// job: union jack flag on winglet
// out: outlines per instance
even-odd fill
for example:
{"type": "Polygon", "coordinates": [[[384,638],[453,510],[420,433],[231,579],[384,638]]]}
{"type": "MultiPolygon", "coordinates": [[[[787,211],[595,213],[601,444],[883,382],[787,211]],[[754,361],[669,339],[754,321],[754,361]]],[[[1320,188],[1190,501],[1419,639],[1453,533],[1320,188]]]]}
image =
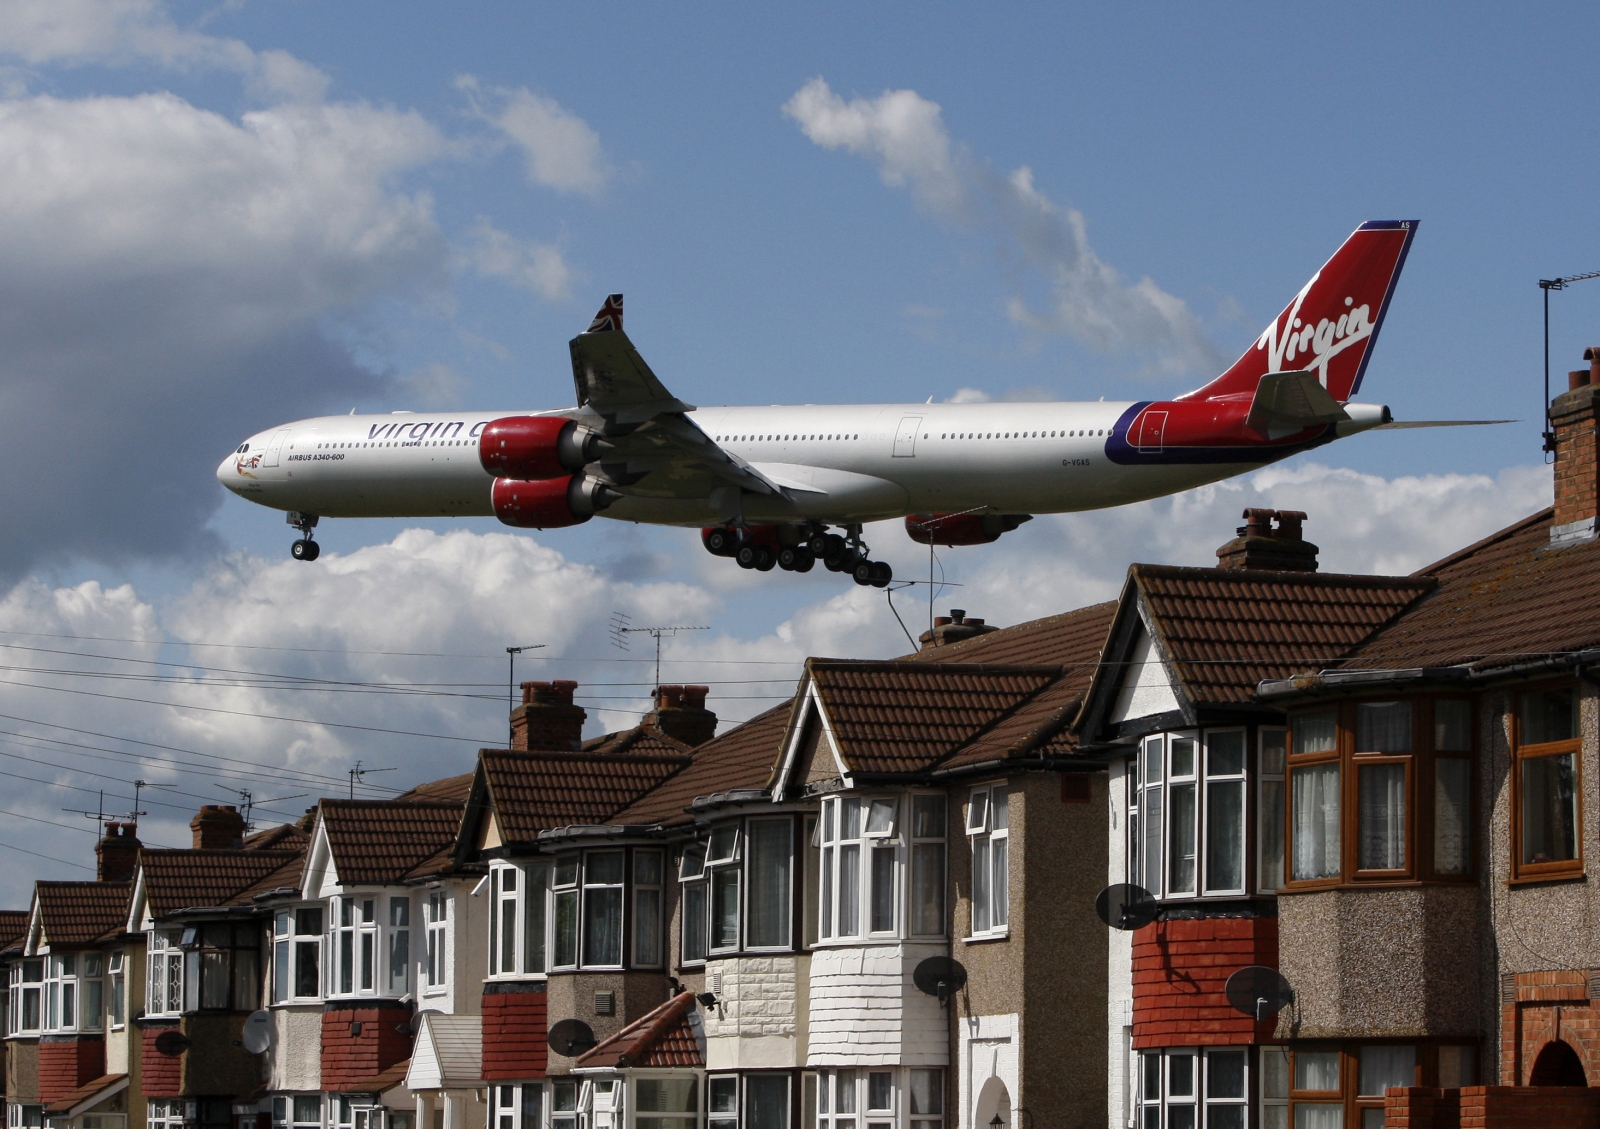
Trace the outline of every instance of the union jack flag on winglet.
{"type": "Polygon", "coordinates": [[[609,295],[591,323],[587,332],[621,332],[623,328],[623,295],[619,293],[609,295]]]}

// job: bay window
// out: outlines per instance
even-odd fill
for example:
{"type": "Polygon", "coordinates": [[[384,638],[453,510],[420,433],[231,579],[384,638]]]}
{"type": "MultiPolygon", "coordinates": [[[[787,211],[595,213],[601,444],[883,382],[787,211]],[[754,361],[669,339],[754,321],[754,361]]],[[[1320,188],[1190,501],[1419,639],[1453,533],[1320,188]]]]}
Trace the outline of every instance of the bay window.
{"type": "Polygon", "coordinates": [[[633,864],[633,965],[646,967],[663,965],[663,890],[664,856],[660,850],[641,850],[634,851],[633,864]]]}
{"type": "Polygon", "coordinates": [[[343,995],[370,994],[375,992],[375,961],[377,949],[378,927],[376,916],[377,897],[367,895],[334,897],[332,911],[336,924],[333,931],[334,940],[331,994],[343,995]]]}
{"type": "Polygon", "coordinates": [[[554,951],[553,966],[559,968],[575,968],[578,963],[578,939],[580,894],[578,884],[580,867],[579,856],[575,853],[556,857],[553,875],[554,933],[554,951]]]}
{"type": "Polygon", "coordinates": [[[945,1129],[943,1072],[935,1068],[901,1069],[837,1069],[806,1073],[801,1080],[802,1124],[808,1129],[887,1129],[903,1124],[912,1129],[945,1129]]]}
{"type": "MultiPolygon", "coordinates": [[[[320,905],[276,911],[273,923],[273,972],[272,1003],[282,1003],[321,1000],[321,961],[323,909],[320,905]]],[[[152,971],[151,984],[155,982],[152,971]]]]}
{"type": "Polygon", "coordinates": [[[104,954],[90,952],[80,953],[67,952],[45,956],[44,961],[43,1001],[44,1005],[43,1032],[61,1032],[100,1030],[103,1024],[104,990],[104,954]]]}
{"type": "Polygon", "coordinates": [[[792,916],[794,865],[794,821],[791,815],[747,819],[714,827],[705,843],[686,846],[680,866],[683,897],[683,959],[687,961],[704,959],[705,955],[746,950],[788,950],[794,948],[792,916]]]}
{"type": "Polygon", "coordinates": [[[787,1074],[753,1074],[714,1076],[707,1079],[707,1129],[788,1129],[790,1108],[789,1093],[790,1080],[787,1074]]]}
{"type": "MultiPolygon", "coordinates": [[[[637,1076],[633,1078],[635,1125],[640,1129],[693,1129],[699,1123],[698,1078],[689,1076],[637,1076]]],[[[562,1129],[556,1120],[552,1118],[552,1129],[562,1129]]],[[[557,1097],[561,1083],[557,1082],[557,1097]]]]}
{"type": "Polygon", "coordinates": [[[182,1013],[184,999],[183,971],[184,967],[184,954],[180,946],[181,935],[178,931],[157,929],[148,934],[146,1012],[152,1016],[175,1016],[182,1013]]]}
{"type": "Polygon", "coordinates": [[[524,975],[542,975],[547,971],[549,942],[548,932],[551,866],[548,860],[538,859],[526,863],[523,868],[524,902],[523,927],[523,959],[521,971],[524,975]]]}
{"type": "Polygon", "coordinates": [[[909,934],[914,937],[942,937],[945,933],[946,800],[943,795],[912,794],[911,799],[911,862],[909,934]]]}
{"type": "Polygon", "coordinates": [[[1243,894],[1245,890],[1246,733],[1243,729],[1207,731],[1204,748],[1205,792],[1205,846],[1204,893],[1209,894],[1243,894]]]}
{"type": "Polygon", "coordinates": [[[1141,740],[1136,761],[1129,766],[1128,879],[1159,897],[1239,896],[1247,892],[1248,732],[1242,728],[1153,734],[1141,740]]]}
{"type": "Polygon", "coordinates": [[[494,865],[489,870],[489,903],[490,917],[488,933],[488,972],[491,977],[517,973],[517,959],[519,954],[518,931],[522,922],[522,911],[520,873],[515,866],[494,865]]]}
{"type": "Polygon", "coordinates": [[[707,887],[705,879],[705,864],[706,850],[704,844],[690,844],[684,848],[680,863],[680,878],[683,903],[682,958],[684,963],[703,961],[707,954],[708,929],[707,900],[707,887]]]}
{"type": "Polygon", "coordinates": [[[449,974],[447,944],[450,896],[442,890],[430,891],[424,907],[425,947],[425,959],[424,963],[425,987],[437,991],[447,986],[449,974]]]}
{"type": "Polygon", "coordinates": [[[183,932],[180,943],[184,951],[184,1011],[222,1010],[251,1011],[260,1005],[259,928],[255,923],[210,922],[188,926],[183,932]]]}
{"type": "Polygon", "coordinates": [[[623,912],[623,892],[625,873],[625,853],[621,850],[585,852],[584,861],[583,910],[584,924],[583,962],[586,967],[618,967],[622,966],[623,912]]]}
{"type": "Polygon", "coordinates": [[[1571,686],[1520,694],[1514,723],[1515,765],[1512,775],[1514,811],[1513,877],[1521,879],[1578,876],[1583,872],[1580,830],[1581,826],[1579,716],[1576,688],[1571,686]]]}
{"type": "Polygon", "coordinates": [[[820,940],[898,936],[900,905],[899,873],[903,848],[898,835],[900,801],[898,797],[835,796],[824,799],[818,833],[822,867],[818,933],[820,940]]]}
{"type": "Polygon", "coordinates": [[[1287,733],[1285,729],[1263,727],[1258,732],[1258,819],[1257,830],[1258,858],[1257,887],[1260,892],[1272,893],[1283,887],[1285,879],[1284,864],[1284,781],[1287,733]]]}
{"type": "MultiPolygon", "coordinates": [[[[1249,1051],[1242,1048],[1177,1048],[1140,1053],[1138,1069],[1138,1126],[1143,1129],[1245,1129],[1247,1122],[1249,1051]]],[[[1261,1129],[1283,1129],[1282,1125],[1273,1126],[1264,1120],[1261,1129]]]]}
{"type": "Polygon", "coordinates": [[[388,923],[389,929],[387,994],[394,996],[405,995],[410,989],[410,896],[391,896],[388,900],[389,906],[388,923]]]}
{"type": "Polygon", "coordinates": [[[126,978],[125,969],[126,953],[122,950],[117,950],[110,954],[108,965],[107,1006],[110,1026],[114,1029],[119,1029],[125,1026],[126,1018],[126,978]]]}
{"type": "Polygon", "coordinates": [[[1452,1089],[1476,1084],[1477,1047],[1472,1044],[1371,1042],[1260,1047],[1260,1129],[1385,1129],[1385,1090],[1418,1086],[1452,1089]]]}
{"type": "Polygon", "coordinates": [[[10,968],[8,1008],[8,1034],[31,1034],[40,1032],[42,1017],[42,997],[45,963],[43,958],[29,958],[13,962],[10,968]]]}
{"type": "Polygon", "coordinates": [[[709,952],[736,950],[739,946],[738,914],[740,889],[740,830],[738,825],[726,825],[712,830],[705,861],[709,895],[710,927],[709,952]]]}
{"type": "Polygon", "coordinates": [[[1008,931],[1009,913],[1008,793],[1004,783],[973,789],[969,799],[967,825],[972,861],[971,933],[974,937],[1003,935],[1008,931]]]}

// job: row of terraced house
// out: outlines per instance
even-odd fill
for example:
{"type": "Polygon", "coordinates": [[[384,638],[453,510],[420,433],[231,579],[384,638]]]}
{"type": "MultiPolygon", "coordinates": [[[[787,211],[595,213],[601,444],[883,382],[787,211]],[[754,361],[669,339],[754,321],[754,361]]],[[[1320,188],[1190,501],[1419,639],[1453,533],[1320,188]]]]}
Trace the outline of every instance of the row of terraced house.
{"type": "Polygon", "coordinates": [[[1084,1129],[1549,1129],[1600,1124],[1600,900],[1586,867],[1600,860],[1600,499],[1600,372],[1577,375],[1552,407],[1557,443],[1554,506],[1406,577],[1324,573],[1297,513],[1252,511],[1211,567],[1132,565],[1119,599],[1001,629],[953,612],[924,634],[921,651],[894,660],[809,659],[790,701],[719,733],[703,687],[662,686],[639,726],[585,741],[573,682],[525,682],[508,749],[481,750],[465,771],[384,801],[323,800],[298,823],[254,832],[231,807],[201,809],[191,850],[145,849],[131,824],[107,824],[95,882],[38,881],[28,910],[4,914],[6,1109],[10,1129],[1084,1129]],[[1239,969],[1265,966],[1285,979],[1293,996],[1266,1010],[1232,1005],[1224,986],[1239,969]],[[1136,921],[1101,922],[1096,893],[1121,883],[1149,892],[1136,921]]]}

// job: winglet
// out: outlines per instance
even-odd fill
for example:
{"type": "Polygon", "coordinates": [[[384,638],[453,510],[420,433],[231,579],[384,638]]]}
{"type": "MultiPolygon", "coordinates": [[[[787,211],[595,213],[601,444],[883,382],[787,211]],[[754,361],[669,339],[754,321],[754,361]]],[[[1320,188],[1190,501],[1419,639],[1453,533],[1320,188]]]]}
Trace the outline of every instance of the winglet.
{"type": "Polygon", "coordinates": [[[623,328],[623,295],[619,293],[609,295],[589,326],[587,332],[621,332],[623,328]]]}

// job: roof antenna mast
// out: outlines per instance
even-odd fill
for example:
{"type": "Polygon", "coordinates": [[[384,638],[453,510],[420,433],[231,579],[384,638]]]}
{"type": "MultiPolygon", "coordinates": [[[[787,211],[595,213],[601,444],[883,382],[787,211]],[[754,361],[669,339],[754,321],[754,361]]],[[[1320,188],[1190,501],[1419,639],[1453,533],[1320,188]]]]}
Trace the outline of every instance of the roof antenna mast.
{"type": "Polygon", "coordinates": [[[1600,277],[1600,271],[1572,276],[1560,277],[1553,279],[1541,279],[1538,284],[1541,289],[1543,298],[1544,383],[1543,411],[1545,422],[1542,451],[1553,456],[1555,450],[1555,440],[1550,414],[1550,387],[1549,298],[1551,290],[1563,290],[1571,283],[1600,277]]]}
{"type": "Polygon", "coordinates": [[[655,688],[661,686],[661,659],[663,638],[669,638],[680,632],[709,630],[709,626],[658,626],[636,627],[628,626],[630,617],[617,612],[613,617],[610,633],[614,645],[625,651],[629,649],[628,635],[635,633],[649,634],[655,641],[655,688]]]}

